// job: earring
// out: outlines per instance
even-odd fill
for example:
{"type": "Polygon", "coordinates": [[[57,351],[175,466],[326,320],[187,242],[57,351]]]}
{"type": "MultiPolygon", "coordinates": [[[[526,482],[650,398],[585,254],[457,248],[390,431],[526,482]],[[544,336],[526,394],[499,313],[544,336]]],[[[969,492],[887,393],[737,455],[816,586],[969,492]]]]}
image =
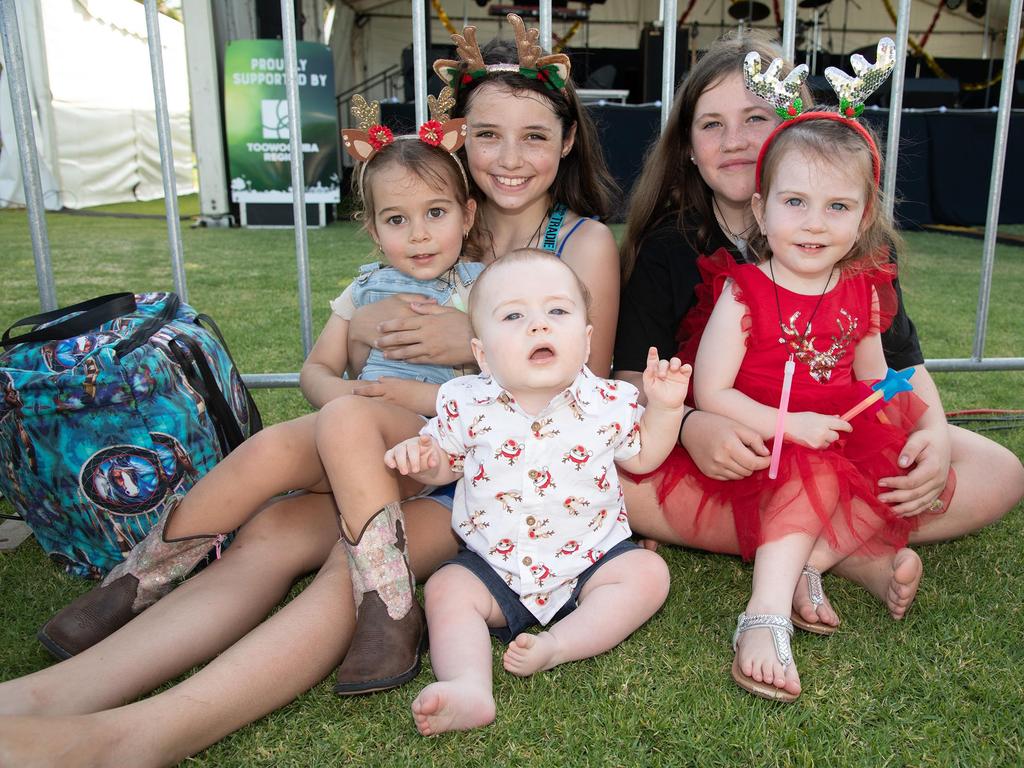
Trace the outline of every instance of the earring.
{"type": "Polygon", "coordinates": [[[463,234],[463,239],[465,240],[468,238],[469,230],[465,230],[463,234]]]}
{"type": "Polygon", "coordinates": [[[695,156],[691,154],[689,158],[692,164],[696,165],[696,161],[695,156]]]}

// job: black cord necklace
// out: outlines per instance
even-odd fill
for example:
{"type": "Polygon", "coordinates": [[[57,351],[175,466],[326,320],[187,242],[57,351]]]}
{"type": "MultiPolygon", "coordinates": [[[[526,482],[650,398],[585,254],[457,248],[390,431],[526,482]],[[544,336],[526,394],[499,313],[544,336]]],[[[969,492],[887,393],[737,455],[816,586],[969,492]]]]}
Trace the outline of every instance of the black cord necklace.
{"type": "Polygon", "coordinates": [[[712,202],[717,215],[718,220],[723,230],[733,241],[742,240],[746,242],[748,233],[756,225],[756,220],[739,232],[733,232],[729,227],[727,220],[718,203],[716,198],[712,194],[712,202]]]}
{"type": "MultiPolygon", "coordinates": [[[[522,247],[528,249],[535,240],[539,241],[539,237],[544,225],[549,219],[553,209],[549,207],[540,221],[535,231],[522,247]]],[[[492,258],[494,262],[497,258],[494,246],[493,235],[488,226],[487,231],[492,258]]],[[[486,218],[481,210],[481,218],[486,227],[486,218]]]]}
{"type": "Polygon", "coordinates": [[[820,295],[809,316],[803,333],[796,335],[795,323],[796,315],[791,318],[790,328],[793,332],[787,335],[787,327],[784,323],[781,311],[781,305],[778,292],[778,288],[774,274],[771,257],[768,263],[776,303],[780,329],[782,334],[779,339],[780,344],[787,344],[786,336],[791,335],[794,350],[799,350],[807,346],[808,342],[807,338],[810,331],[813,318],[819,308],[831,282],[832,277],[835,271],[835,265],[833,265],[820,295]]]}

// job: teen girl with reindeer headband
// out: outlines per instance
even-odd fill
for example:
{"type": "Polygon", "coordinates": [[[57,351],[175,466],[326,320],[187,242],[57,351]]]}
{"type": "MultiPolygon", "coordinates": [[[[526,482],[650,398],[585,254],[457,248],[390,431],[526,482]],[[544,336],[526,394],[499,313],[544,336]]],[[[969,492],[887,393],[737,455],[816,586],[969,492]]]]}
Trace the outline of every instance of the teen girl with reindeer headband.
{"type": "MultiPolygon", "coordinates": [[[[451,115],[467,120],[467,137],[461,153],[478,210],[474,232],[479,234],[485,262],[517,248],[532,246],[554,251],[578,274],[592,295],[595,327],[589,366],[599,375],[609,374],[619,292],[617,247],[612,233],[600,220],[611,214],[616,188],[602,157],[594,123],[580,103],[570,78],[570,61],[564,54],[545,54],[538,45],[539,31],[527,28],[519,16],[508,15],[515,37],[513,42],[494,41],[480,47],[473,26],[454,36],[458,58],[436,61],[434,71],[452,88],[455,102],[451,115]]],[[[462,317],[425,303],[392,301],[355,315],[352,336],[367,345],[376,344],[390,356],[422,362],[468,362],[469,328],[462,317]]]]}

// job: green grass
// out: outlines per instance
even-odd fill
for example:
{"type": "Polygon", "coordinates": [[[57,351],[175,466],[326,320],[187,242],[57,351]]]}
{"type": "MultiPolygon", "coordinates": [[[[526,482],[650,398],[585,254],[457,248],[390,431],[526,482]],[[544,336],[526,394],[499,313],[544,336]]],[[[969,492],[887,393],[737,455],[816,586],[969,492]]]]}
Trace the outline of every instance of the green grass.
{"type": "MultiPolygon", "coordinates": [[[[673,576],[673,589],[663,610],[616,651],[523,681],[501,671],[496,645],[495,687],[499,722],[485,730],[427,740],[416,736],[407,710],[410,700],[431,678],[429,663],[415,682],[395,692],[347,700],[333,696],[328,682],[188,761],[194,766],[423,765],[541,765],[545,766],[700,765],[1016,766],[1024,762],[1024,567],[1024,518],[1019,507],[1000,524],[960,541],[920,549],[927,571],[914,608],[902,624],[890,621],[872,597],[833,577],[825,583],[845,622],[840,633],[828,640],[800,633],[794,643],[806,691],[795,706],[777,705],[742,693],[729,679],[731,630],[749,589],[750,569],[736,559],[677,549],[662,549],[673,576]]],[[[218,319],[244,372],[296,371],[301,363],[292,231],[186,229],[183,238],[191,303],[218,319]]],[[[173,283],[163,221],[78,217],[51,213],[47,218],[59,301],[62,305],[111,291],[169,289],[173,283]]],[[[964,357],[970,354],[982,242],[935,234],[911,234],[902,276],[906,299],[929,357],[964,357]]],[[[89,585],[61,575],[32,541],[0,559],[0,676],[4,679],[45,667],[51,660],[33,638],[38,625],[89,585]]],[[[315,328],[327,318],[327,301],[341,290],[371,248],[351,223],[309,232],[315,328]]],[[[31,247],[24,212],[0,212],[4,288],[0,305],[0,325],[38,311],[31,247]]],[[[986,355],[1023,355],[1019,301],[1024,292],[1024,248],[998,248],[986,355]]],[[[936,374],[948,408],[1023,408],[1024,372],[936,374]]],[[[260,391],[254,394],[268,424],[296,416],[308,410],[296,391],[260,391]]],[[[994,433],[994,437],[1024,457],[1024,430],[994,433]]]]}

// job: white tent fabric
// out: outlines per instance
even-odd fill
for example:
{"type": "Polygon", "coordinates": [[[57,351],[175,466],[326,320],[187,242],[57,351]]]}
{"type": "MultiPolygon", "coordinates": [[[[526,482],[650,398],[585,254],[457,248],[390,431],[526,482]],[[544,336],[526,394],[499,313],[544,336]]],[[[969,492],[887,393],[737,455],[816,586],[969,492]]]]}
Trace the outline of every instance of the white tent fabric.
{"type": "MultiPolygon", "coordinates": [[[[30,7],[33,13],[19,12],[24,39],[42,41],[48,80],[41,83],[31,74],[33,97],[40,111],[40,123],[54,125],[53,135],[43,137],[47,157],[55,158],[54,178],[62,205],[73,208],[162,197],[163,192],[144,7],[133,0],[27,0],[19,6],[30,7]],[[38,9],[45,2],[45,17],[38,9]]],[[[184,36],[181,23],[160,15],[160,36],[178,194],[195,191],[184,36]]],[[[3,139],[3,156],[16,149],[13,125],[6,120],[0,113],[0,135],[3,139]]],[[[0,161],[0,190],[11,184],[10,170],[0,161]]],[[[24,198],[13,195],[0,204],[23,204],[24,198]]],[[[40,69],[27,53],[27,68],[40,69]]],[[[46,195],[47,207],[54,207],[54,195],[46,195]]]]}

